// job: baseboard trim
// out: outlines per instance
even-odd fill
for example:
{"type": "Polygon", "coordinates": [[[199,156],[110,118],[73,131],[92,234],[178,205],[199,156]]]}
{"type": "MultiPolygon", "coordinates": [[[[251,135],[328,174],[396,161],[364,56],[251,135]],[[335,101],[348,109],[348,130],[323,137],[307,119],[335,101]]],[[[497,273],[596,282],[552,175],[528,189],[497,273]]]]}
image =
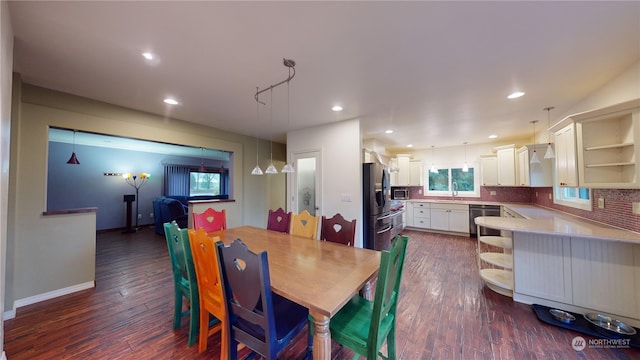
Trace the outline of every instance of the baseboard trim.
{"type": "Polygon", "coordinates": [[[56,290],[32,296],[27,298],[21,299],[14,301],[14,305],[12,310],[8,311],[3,314],[3,320],[11,319],[15,317],[17,308],[33,304],[65,295],[95,287],[95,281],[87,282],[56,290]]]}

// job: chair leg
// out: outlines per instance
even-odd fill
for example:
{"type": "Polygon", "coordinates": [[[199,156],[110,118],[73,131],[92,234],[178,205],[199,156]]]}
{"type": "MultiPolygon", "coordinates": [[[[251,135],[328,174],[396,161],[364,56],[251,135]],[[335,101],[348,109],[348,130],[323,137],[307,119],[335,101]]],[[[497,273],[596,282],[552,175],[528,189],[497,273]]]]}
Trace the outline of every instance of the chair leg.
{"type": "Polygon", "coordinates": [[[177,288],[175,288],[174,293],[175,293],[174,300],[174,318],[173,329],[176,330],[180,327],[180,325],[182,314],[182,292],[177,288]]]}
{"type": "Polygon", "coordinates": [[[231,339],[228,350],[227,350],[229,354],[229,360],[237,360],[238,356],[238,343],[235,339],[231,339]]]}
{"type": "Polygon", "coordinates": [[[190,347],[194,345],[198,336],[199,324],[199,303],[197,299],[190,302],[189,321],[189,325],[188,346],[190,347]]]}
{"type": "MultiPolygon", "coordinates": [[[[229,336],[229,331],[227,327],[227,323],[222,321],[221,326],[221,341],[220,360],[229,360],[229,345],[230,341],[229,336]]],[[[237,345],[236,347],[236,354],[237,352],[237,345]]]]}
{"type": "Polygon", "coordinates": [[[200,327],[199,332],[199,336],[198,353],[201,353],[205,351],[207,347],[209,326],[208,325],[209,316],[209,312],[204,310],[205,309],[200,309],[199,324],[200,327]]]}
{"type": "Polygon", "coordinates": [[[387,336],[387,359],[391,360],[395,360],[396,358],[396,344],[395,339],[396,341],[395,330],[395,323],[391,328],[390,332],[387,336]]]}

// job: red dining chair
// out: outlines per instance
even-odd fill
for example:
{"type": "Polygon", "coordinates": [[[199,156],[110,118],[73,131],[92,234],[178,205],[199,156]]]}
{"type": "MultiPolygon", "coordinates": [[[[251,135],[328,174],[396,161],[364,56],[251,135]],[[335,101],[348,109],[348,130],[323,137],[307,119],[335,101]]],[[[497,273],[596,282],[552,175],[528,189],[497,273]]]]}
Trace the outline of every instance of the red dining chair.
{"type": "Polygon", "coordinates": [[[194,229],[198,229],[202,227],[207,232],[222,230],[226,229],[226,212],[223,208],[221,211],[217,211],[211,208],[207,208],[203,213],[193,213],[194,229]]]}
{"type": "Polygon", "coordinates": [[[291,216],[291,212],[286,213],[282,208],[279,208],[275,211],[269,210],[267,229],[281,232],[285,233],[289,233],[290,224],[291,216]]]}
{"type": "Polygon", "coordinates": [[[343,244],[349,246],[353,246],[354,244],[356,228],[356,220],[354,219],[350,221],[345,220],[341,214],[339,212],[329,219],[322,215],[321,235],[320,239],[326,241],[343,244]]]}

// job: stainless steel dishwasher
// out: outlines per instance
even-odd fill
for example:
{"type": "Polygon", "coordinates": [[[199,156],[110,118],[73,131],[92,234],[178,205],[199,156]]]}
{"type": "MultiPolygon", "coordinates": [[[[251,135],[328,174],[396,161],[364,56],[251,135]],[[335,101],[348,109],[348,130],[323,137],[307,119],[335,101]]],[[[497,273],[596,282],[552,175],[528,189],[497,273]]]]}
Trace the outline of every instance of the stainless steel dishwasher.
{"type": "Polygon", "coordinates": [[[478,234],[478,228],[475,223],[474,219],[479,216],[494,216],[501,217],[500,205],[469,205],[469,229],[470,237],[485,236],[490,236],[492,235],[497,236],[501,235],[500,230],[493,229],[482,227],[480,227],[480,234],[478,234]]]}

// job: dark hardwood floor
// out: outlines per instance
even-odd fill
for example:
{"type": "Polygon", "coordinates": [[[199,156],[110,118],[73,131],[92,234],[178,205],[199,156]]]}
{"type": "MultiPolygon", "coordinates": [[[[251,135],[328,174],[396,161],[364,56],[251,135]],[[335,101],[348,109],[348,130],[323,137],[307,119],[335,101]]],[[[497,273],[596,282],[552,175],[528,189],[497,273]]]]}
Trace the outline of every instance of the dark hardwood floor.
{"type": "MultiPolygon", "coordinates": [[[[122,234],[118,231],[99,233],[97,237],[96,287],[36,304],[19,308],[15,319],[5,321],[5,349],[8,360],[36,359],[219,359],[219,333],[210,337],[207,352],[197,354],[197,346],[187,347],[187,319],[183,320],[183,327],[175,332],[172,328],[173,294],[172,275],[164,237],[154,233],[152,229],[145,229],[133,234],[122,234]]],[[[640,359],[640,349],[586,348],[578,353],[571,346],[571,339],[580,334],[541,323],[535,316],[530,306],[514,302],[483,287],[480,281],[475,256],[476,242],[470,238],[411,231],[405,231],[410,238],[400,298],[397,328],[398,359],[640,359]]],[[[302,359],[307,340],[301,335],[292,347],[280,354],[282,359],[302,359]]],[[[333,359],[351,359],[353,352],[333,343],[333,359]]]]}

